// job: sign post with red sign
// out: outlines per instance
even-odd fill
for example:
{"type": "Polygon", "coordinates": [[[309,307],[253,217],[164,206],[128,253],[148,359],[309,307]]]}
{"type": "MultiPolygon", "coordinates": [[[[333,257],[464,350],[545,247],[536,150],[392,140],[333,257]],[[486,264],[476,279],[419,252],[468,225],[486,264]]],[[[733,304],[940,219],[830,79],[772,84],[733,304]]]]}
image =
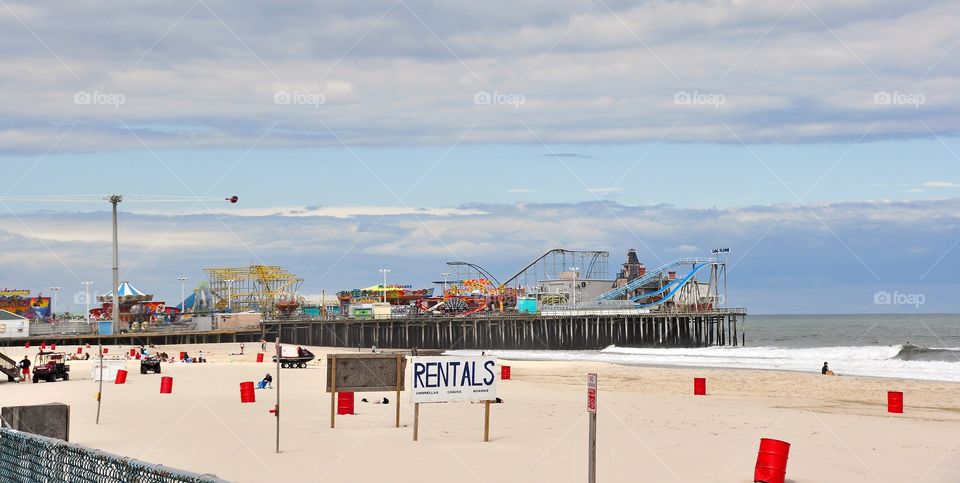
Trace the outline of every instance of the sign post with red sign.
{"type": "Polygon", "coordinates": [[[587,386],[587,408],[589,415],[589,431],[588,454],[588,483],[596,483],[596,430],[597,394],[597,373],[588,373],[587,386]]]}

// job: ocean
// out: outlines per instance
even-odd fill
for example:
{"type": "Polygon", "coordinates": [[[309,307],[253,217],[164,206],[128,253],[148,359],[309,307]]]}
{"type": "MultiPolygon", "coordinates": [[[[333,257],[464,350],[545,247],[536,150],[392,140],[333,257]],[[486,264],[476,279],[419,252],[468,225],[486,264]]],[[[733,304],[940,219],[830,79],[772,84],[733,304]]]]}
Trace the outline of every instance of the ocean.
{"type": "Polygon", "coordinates": [[[609,347],[598,351],[487,351],[505,358],[523,360],[581,360],[633,365],[769,369],[818,373],[825,360],[837,374],[919,379],[960,382],[960,314],[880,314],[876,315],[755,315],[746,317],[746,346],[679,349],[609,347]]]}

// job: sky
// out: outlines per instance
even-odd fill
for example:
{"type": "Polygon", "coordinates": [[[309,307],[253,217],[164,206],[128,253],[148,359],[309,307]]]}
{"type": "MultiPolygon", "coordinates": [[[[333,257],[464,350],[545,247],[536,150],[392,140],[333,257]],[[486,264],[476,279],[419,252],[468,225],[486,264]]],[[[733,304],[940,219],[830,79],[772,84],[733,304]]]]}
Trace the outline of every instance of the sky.
{"type": "Polygon", "coordinates": [[[562,1],[539,4],[394,1],[242,3],[207,0],[163,2],[5,2],[0,8],[0,287],[45,291],[62,285],[60,310],[81,310],[80,281],[92,280],[99,292],[110,290],[109,204],[62,199],[68,195],[126,194],[121,210],[121,273],[139,288],[171,301],[179,297],[179,276],[205,280],[204,267],[279,264],[303,277],[305,295],[378,284],[378,268],[389,267],[396,282],[427,286],[453,260],[471,260],[499,274],[511,274],[550,248],[609,250],[613,268],[632,247],[650,267],[680,256],[707,256],[714,247],[731,247],[730,302],[756,313],[956,312],[954,276],[960,263],[960,46],[960,4],[949,1],[693,1],[656,2],[562,1]],[[133,203],[138,195],[190,196],[202,201],[133,203]],[[875,304],[881,293],[916,295],[923,303],[875,304]],[[218,200],[229,194],[241,197],[236,206],[218,200]]]}

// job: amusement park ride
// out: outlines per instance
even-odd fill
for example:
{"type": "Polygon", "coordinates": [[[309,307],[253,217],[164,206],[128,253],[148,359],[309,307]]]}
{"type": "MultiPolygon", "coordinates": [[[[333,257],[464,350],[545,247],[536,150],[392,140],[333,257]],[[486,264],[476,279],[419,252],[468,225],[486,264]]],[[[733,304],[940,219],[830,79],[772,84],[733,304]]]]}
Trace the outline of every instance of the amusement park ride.
{"type": "Polygon", "coordinates": [[[440,296],[434,296],[432,289],[411,290],[408,286],[376,286],[338,293],[342,313],[349,313],[350,306],[358,304],[377,305],[381,298],[392,306],[407,306],[406,310],[418,313],[465,316],[482,312],[536,311],[538,307],[581,311],[614,309],[646,312],[653,311],[708,311],[719,307],[723,301],[722,291],[726,290],[726,260],[719,258],[680,258],[649,271],[639,260],[634,250],[629,250],[622,268],[614,280],[608,278],[608,252],[555,249],[545,253],[502,282],[488,270],[475,263],[456,261],[446,263],[456,274],[456,278],[448,282],[449,272],[444,272],[443,290],[440,296]],[[707,281],[697,276],[709,273],[707,281]]]}
{"type": "MultiPolygon", "coordinates": [[[[84,202],[97,202],[108,201],[112,206],[113,238],[113,263],[112,270],[113,278],[112,287],[117,287],[117,294],[121,286],[119,281],[118,230],[118,205],[122,202],[143,202],[147,203],[170,202],[199,202],[224,200],[232,204],[238,203],[239,198],[235,195],[224,198],[201,196],[149,195],[125,195],[114,194],[106,196],[90,195],[79,195],[0,197],[0,201],[55,202],[75,203],[84,202]]],[[[111,301],[112,306],[110,312],[112,318],[111,322],[100,322],[97,332],[103,335],[113,334],[114,329],[120,325],[120,297],[113,297],[111,301]]]]}

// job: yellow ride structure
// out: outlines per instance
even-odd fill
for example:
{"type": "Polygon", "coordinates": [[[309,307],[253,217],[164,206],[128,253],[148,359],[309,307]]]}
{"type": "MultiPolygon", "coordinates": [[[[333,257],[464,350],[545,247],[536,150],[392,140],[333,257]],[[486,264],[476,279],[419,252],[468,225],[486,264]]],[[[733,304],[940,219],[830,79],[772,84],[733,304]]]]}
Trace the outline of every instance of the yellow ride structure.
{"type": "Polygon", "coordinates": [[[204,270],[209,279],[216,310],[221,311],[228,309],[233,312],[256,311],[266,314],[271,314],[277,311],[276,303],[282,300],[297,299],[297,293],[303,283],[303,279],[278,266],[252,265],[248,267],[232,268],[208,268],[204,270]]]}

